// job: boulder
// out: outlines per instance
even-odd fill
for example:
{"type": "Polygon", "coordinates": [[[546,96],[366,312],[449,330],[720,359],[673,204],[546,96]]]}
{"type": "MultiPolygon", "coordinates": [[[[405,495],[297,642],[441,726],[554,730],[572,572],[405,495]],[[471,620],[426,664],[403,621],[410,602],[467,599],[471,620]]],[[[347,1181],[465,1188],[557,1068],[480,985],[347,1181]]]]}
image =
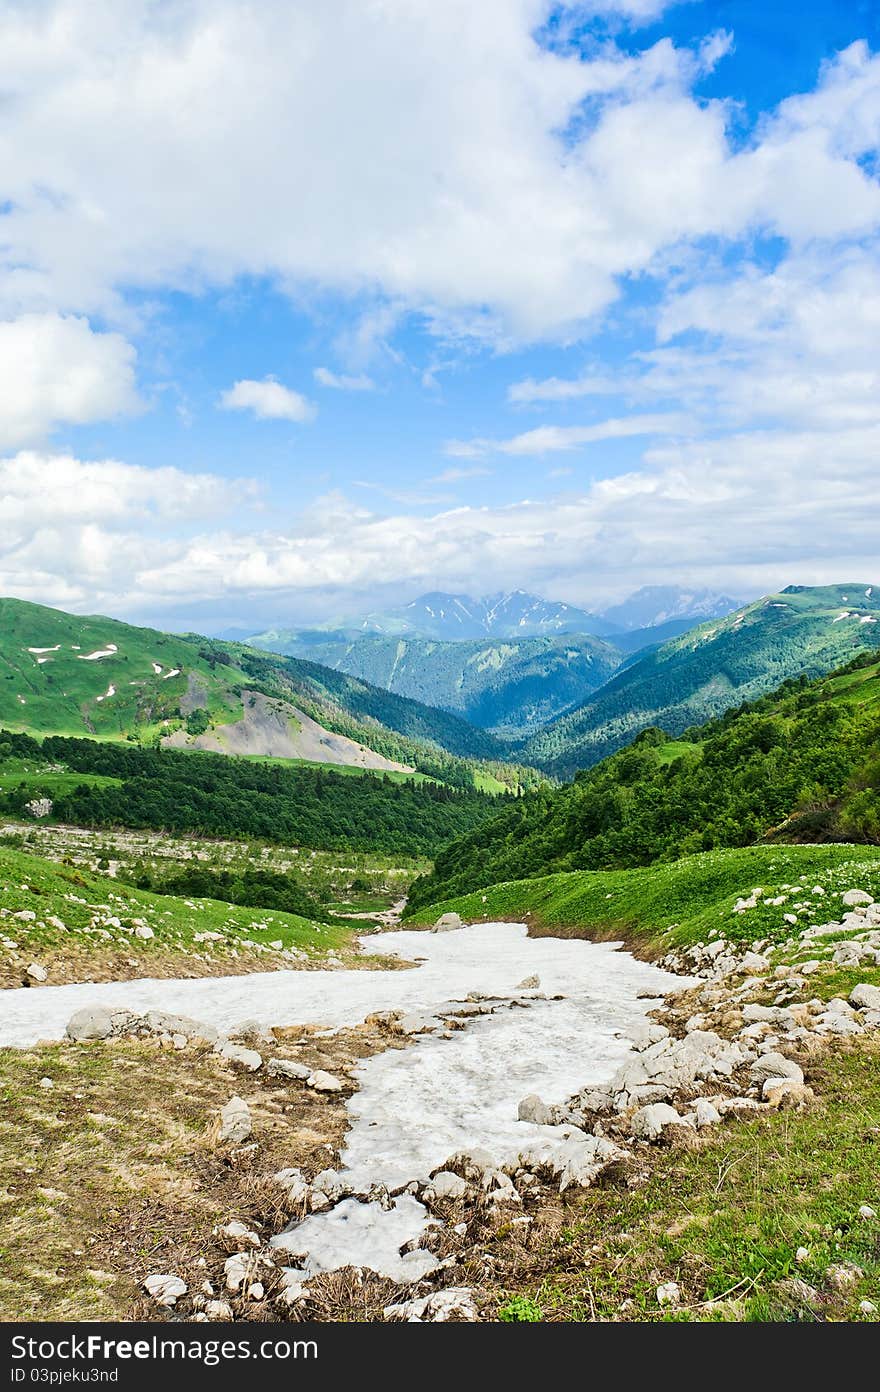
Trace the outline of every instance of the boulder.
{"type": "Polygon", "coordinates": [[[435,923],[432,930],[435,933],[453,931],[461,928],[465,925],[460,915],[455,912],[448,912],[441,915],[435,923]]]}
{"type": "Polygon", "coordinates": [[[656,1294],[657,1303],[662,1306],[673,1306],[679,1304],[681,1299],[681,1294],[679,1285],[675,1282],[669,1282],[656,1287],[656,1294]]]}
{"type": "Polygon", "coordinates": [[[479,1317],[471,1289],[450,1287],[410,1301],[386,1306],[382,1312],[386,1321],[426,1322],[472,1322],[479,1317]]]}
{"type": "Polygon", "coordinates": [[[794,1078],[768,1078],[763,1082],[762,1093],[763,1098],[774,1108],[785,1108],[802,1107],[807,1103],[814,1100],[814,1094],[812,1090],[794,1078]]]}
{"type": "Polygon", "coordinates": [[[145,1279],[143,1283],[144,1288],[160,1307],[173,1308],[179,1298],[186,1294],[188,1289],[187,1284],[178,1276],[171,1274],[152,1274],[145,1279]]]}
{"type": "Polygon", "coordinates": [[[312,1070],[306,1066],[294,1061],[277,1058],[270,1058],[267,1063],[267,1071],[270,1075],[290,1079],[305,1081],[311,1076],[312,1070]]]}
{"type": "Polygon", "coordinates": [[[669,1125],[679,1125],[684,1120],[674,1107],[661,1102],[644,1106],[637,1110],[631,1118],[629,1123],[631,1134],[637,1138],[655,1142],[660,1138],[665,1127],[669,1125]]]}
{"type": "Polygon", "coordinates": [[[880,1011],[880,987],[875,986],[868,983],[859,983],[849,995],[849,1002],[855,1009],[863,1011],[880,1011]]]}
{"type": "Polygon", "coordinates": [[[66,1033],[68,1038],[75,1041],[98,1040],[110,1037],[114,1031],[113,1015],[108,1008],[100,1007],[87,1007],[75,1012],[67,1024],[66,1033]]]}
{"type": "Polygon", "coordinates": [[[454,1200],[466,1197],[468,1187],[467,1182],[460,1176],[448,1170],[441,1170],[432,1176],[425,1192],[426,1197],[432,1197],[436,1200],[454,1200]]]}
{"type": "Polygon", "coordinates": [[[768,958],[752,951],[747,951],[742,958],[740,962],[740,970],[745,973],[751,975],[761,975],[770,970],[770,962],[768,958]]]}
{"type": "Polygon", "coordinates": [[[708,1126],[719,1124],[721,1120],[720,1114],[715,1106],[705,1098],[698,1098],[694,1105],[695,1124],[698,1129],[702,1129],[708,1126]]]}
{"type": "Polygon", "coordinates": [[[867,892],[860,889],[850,889],[843,894],[842,899],[843,904],[847,907],[853,907],[859,905],[871,905],[875,902],[873,896],[867,892]]]}
{"type": "Polygon", "coordinates": [[[228,1061],[236,1064],[253,1073],[262,1067],[263,1060],[261,1055],[256,1051],[234,1043],[229,1040],[222,1044],[217,1046],[215,1052],[228,1061]]]}
{"type": "Polygon", "coordinates": [[[804,1077],[803,1072],[798,1064],[779,1053],[771,1051],[759,1056],[757,1060],[750,1066],[749,1073],[752,1081],[761,1084],[768,1079],[791,1079],[802,1084],[804,1077]]]}
{"type": "Polygon", "coordinates": [[[48,973],[45,967],[38,963],[33,962],[27,966],[26,971],[28,977],[37,982],[41,983],[47,981],[48,973]]]}
{"type": "Polygon", "coordinates": [[[518,983],[516,989],[521,990],[536,990],[540,988],[540,979],[538,975],[534,974],[526,977],[518,983]]]}
{"type": "Polygon", "coordinates": [[[553,1125],[555,1114],[553,1108],[549,1107],[537,1094],[531,1094],[520,1101],[518,1108],[518,1120],[538,1125],[553,1125]]]}
{"type": "Polygon", "coordinates": [[[219,1141],[239,1144],[247,1140],[252,1132],[252,1120],[249,1107],[242,1097],[234,1095],[226,1105],[220,1111],[221,1122],[219,1137],[219,1141]]]}
{"type": "Polygon", "coordinates": [[[323,1070],[316,1070],[309,1075],[307,1082],[308,1086],[316,1091],[324,1093],[336,1093],[342,1091],[344,1085],[339,1078],[323,1070]]]}
{"type": "Polygon", "coordinates": [[[211,1025],[197,1021],[188,1017],[162,1011],[152,1010],[143,1017],[143,1024],[150,1032],[161,1034],[180,1034],[193,1043],[215,1044],[219,1037],[217,1029],[211,1025]]]}

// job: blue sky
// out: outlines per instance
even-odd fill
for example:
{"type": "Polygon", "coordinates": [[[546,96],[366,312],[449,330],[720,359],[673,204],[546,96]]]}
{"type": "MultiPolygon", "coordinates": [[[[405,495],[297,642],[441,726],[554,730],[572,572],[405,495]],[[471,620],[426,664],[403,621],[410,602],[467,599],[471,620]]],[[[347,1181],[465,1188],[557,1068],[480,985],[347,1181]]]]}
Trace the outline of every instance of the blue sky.
{"type": "Polygon", "coordinates": [[[0,64],[9,98],[0,114],[0,357],[6,389],[0,399],[0,590],[48,603],[182,627],[265,626],[350,612],[438,587],[484,592],[515,585],[595,608],[647,583],[700,584],[747,597],[793,581],[876,580],[876,465],[880,426],[880,12],[869,2],[607,0],[561,7],[538,0],[391,0],[381,11],[347,0],[330,9],[318,1],[0,0],[0,64]]]}

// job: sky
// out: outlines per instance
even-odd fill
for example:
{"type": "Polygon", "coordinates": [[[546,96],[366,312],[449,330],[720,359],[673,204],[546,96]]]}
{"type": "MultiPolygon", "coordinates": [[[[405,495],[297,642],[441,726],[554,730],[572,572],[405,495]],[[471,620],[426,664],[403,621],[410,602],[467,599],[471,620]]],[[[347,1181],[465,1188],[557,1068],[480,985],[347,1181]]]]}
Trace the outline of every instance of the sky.
{"type": "Polygon", "coordinates": [[[316,622],[408,600],[431,588],[480,594],[517,587],[596,610],[647,584],[705,586],[748,599],[791,583],[880,582],[880,9],[874,0],[600,0],[568,6],[540,0],[79,0],[0,0],[0,593],[66,608],[203,632],[316,622]]]}

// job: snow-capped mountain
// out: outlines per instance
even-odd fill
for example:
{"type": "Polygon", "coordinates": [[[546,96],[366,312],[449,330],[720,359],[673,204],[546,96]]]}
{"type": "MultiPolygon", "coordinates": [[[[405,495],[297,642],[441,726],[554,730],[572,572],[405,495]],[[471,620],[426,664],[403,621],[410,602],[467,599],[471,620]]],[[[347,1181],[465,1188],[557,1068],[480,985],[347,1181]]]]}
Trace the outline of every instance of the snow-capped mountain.
{"type": "Polygon", "coordinates": [[[362,633],[413,637],[449,641],[490,637],[502,639],[541,637],[571,633],[586,633],[602,636],[613,631],[613,625],[598,616],[561,602],[549,601],[521,590],[476,599],[467,595],[438,592],[428,593],[397,609],[365,616],[358,625],[362,633]]]}
{"type": "Polygon", "coordinates": [[[692,625],[714,618],[721,618],[741,607],[742,601],[708,589],[689,590],[672,586],[644,586],[623,602],[602,611],[602,616],[610,627],[605,631],[644,629],[666,624],[676,620],[688,620],[692,625]]]}

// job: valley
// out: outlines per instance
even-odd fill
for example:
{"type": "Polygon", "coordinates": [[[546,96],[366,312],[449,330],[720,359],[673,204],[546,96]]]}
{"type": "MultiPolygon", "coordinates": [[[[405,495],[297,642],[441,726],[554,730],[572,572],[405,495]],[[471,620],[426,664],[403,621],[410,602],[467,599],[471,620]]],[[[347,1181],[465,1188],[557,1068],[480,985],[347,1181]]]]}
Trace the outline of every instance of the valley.
{"type": "MultiPolygon", "coordinates": [[[[542,768],[520,761],[534,740],[575,731],[567,748],[581,750],[583,714],[513,744],[427,703],[296,656],[168,635],[173,676],[148,671],[137,724],[100,722],[111,684],[81,675],[75,642],[86,637],[88,672],[154,657],[161,633],[62,615],[39,634],[69,643],[60,701],[44,692],[31,728],[26,711],[0,731],[0,1213],[5,1223],[0,1312],[32,1311],[41,1318],[154,1320],[877,1320],[876,1172],[858,1131],[874,1115],[880,1025],[880,667],[872,646],[873,597],[848,587],[793,592],[712,620],[616,666],[592,701],[632,699],[619,751],[584,760],[573,780],[542,754],[542,768]],[[656,672],[676,673],[691,721],[654,709],[656,672]],[[698,664],[721,653],[727,698],[698,664]],[[757,1165],[776,1205],[760,1204],[749,1179],[757,1165]]],[[[608,641],[565,634],[483,640],[366,637],[365,645],[407,644],[429,677],[432,643],[460,661],[512,647],[518,662],[571,650],[596,658],[608,641]]],[[[16,685],[43,641],[23,644],[20,624],[1,648],[16,685]]]]}

